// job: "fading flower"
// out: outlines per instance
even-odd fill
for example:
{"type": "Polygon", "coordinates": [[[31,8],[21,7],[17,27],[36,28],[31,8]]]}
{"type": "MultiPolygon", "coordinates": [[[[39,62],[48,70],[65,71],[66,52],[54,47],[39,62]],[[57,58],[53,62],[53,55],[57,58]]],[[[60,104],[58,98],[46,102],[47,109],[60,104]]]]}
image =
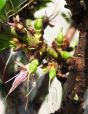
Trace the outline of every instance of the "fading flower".
{"type": "Polygon", "coordinates": [[[28,73],[28,72],[23,70],[21,71],[20,71],[19,75],[16,77],[12,84],[12,86],[10,90],[9,91],[8,95],[14,91],[19,85],[25,81],[26,81],[28,73]]]}
{"type": "MultiPolygon", "coordinates": [[[[13,92],[19,85],[28,79],[29,80],[31,74],[34,73],[35,73],[36,69],[37,70],[39,63],[37,59],[33,59],[35,60],[32,60],[32,62],[26,65],[21,64],[23,63],[16,62],[21,68],[19,73],[17,75],[12,78],[13,79],[15,77],[16,77],[12,84],[12,86],[8,93],[6,97],[7,98],[9,94],[13,92]]],[[[9,80],[7,82],[11,81],[11,79],[9,80]]]]}
{"type": "Polygon", "coordinates": [[[13,81],[11,89],[9,91],[5,99],[7,99],[8,95],[11,94],[22,83],[27,80],[28,72],[26,68],[24,69],[23,67],[18,74],[16,75],[12,78],[5,82],[7,83],[13,79],[15,80],[13,81]],[[14,78],[15,78],[15,79],[14,78]]]}

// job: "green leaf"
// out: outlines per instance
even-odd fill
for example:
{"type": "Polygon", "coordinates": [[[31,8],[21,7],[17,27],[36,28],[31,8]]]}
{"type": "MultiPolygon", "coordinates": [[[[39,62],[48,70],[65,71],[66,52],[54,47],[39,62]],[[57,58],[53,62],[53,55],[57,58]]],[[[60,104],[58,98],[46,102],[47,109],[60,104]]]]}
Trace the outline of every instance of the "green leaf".
{"type": "Polygon", "coordinates": [[[1,11],[0,9],[0,22],[3,23],[7,23],[8,19],[8,17],[6,13],[7,13],[7,10],[5,10],[5,6],[1,11]]]}
{"type": "Polygon", "coordinates": [[[6,3],[6,0],[0,0],[0,10],[3,8],[6,3]]]}
{"type": "Polygon", "coordinates": [[[10,48],[11,44],[10,42],[11,40],[11,36],[7,34],[3,33],[0,33],[0,51],[1,51],[7,48],[10,48]]]}
{"type": "Polygon", "coordinates": [[[16,10],[16,6],[17,7],[26,0],[17,0],[19,1],[14,0],[10,0],[8,1],[12,1],[14,7],[16,10]]]}

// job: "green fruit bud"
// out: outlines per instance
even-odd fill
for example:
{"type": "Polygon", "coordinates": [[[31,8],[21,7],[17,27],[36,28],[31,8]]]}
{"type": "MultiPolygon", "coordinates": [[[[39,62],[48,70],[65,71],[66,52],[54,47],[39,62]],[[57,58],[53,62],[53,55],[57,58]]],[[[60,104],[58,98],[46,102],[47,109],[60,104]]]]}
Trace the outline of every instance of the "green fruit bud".
{"type": "Polygon", "coordinates": [[[57,53],[53,48],[49,47],[48,47],[47,51],[52,57],[57,58],[58,58],[58,54],[57,53]]]}
{"type": "Polygon", "coordinates": [[[63,42],[64,36],[63,35],[62,28],[56,39],[57,44],[62,44],[63,42]]]}
{"type": "Polygon", "coordinates": [[[40,34],[42,33],[35,33],[34,37],[37,39],[40,39],[42,35],[40,34]]]}
{"type": "Polygon", "coordinates": [[[36,30],[41,30],[43,28],[43,24],[42,19],[38,19],[34,21],[34,26],[36,30]]]}
{"type": "Polygon", "coordinates": [[[60,53],[63,59],[67,60],[68,59],[72,57],[70,53],[66,51],[60,51],[60,53]]]}
{"type": "Polygon", "coordinates": [[[28,45],[31,46],[37,47],[40,42],[41,34],[37,33],[33,36],[27,36],[26,40],[28,45]]]}
{"type": "Polygon", "coordinates": [[[51,68],[49,72],[49,77],[51,81],[56,75],[56,69],[55,68],[51,68]]]}
{"type": "Polygon", "coordinates": [[[31,73],[33,73],[37,70],[39,63],[40,62],[36,59],[32,60],[32,61],[29,65],[29,69],[27,70],[31,73]]]}
{"type": "Polygon", "coordinates": [[[14,27],[12,25],[11,27],[11,34],[17,36],[17,34],[14,27]]]}
{"type": "Polygon", "coordinates": [[[31,25],[32,25],[32,20],[28,19],[26,19],[25,24],[27,28],[31,25]]]}

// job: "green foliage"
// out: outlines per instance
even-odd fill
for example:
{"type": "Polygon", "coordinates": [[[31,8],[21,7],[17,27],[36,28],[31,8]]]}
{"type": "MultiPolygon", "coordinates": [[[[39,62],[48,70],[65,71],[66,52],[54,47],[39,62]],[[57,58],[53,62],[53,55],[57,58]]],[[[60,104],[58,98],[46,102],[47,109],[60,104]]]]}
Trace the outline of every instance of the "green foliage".
{"type": "Polygon", "coordinates": [[[13,0],[7,0],[7,4],[6,4],[5,8],[9,13],[10,14],[14,13],[15,12],[22,7],[21,4],[26,0],[17,0],[19,1],[13,0]]]}
{"type": "Polygon", "coordinates": [[[0,33],[0,51],[1,51],[7,48],[13,47],[13,44],[11,42],[11,35],[6,34],[4,33],[0,33]]]}
{"type": "Polygon", "coordinates": [[[20,4],[25,0],[18,0],[16,3],[16,0],[6,0],[8,1],[4,0],[0,0],[0,21],[3,22],[7,22],[9,18],[9,14],[10,15],[14,13],[18,11],[17,10],[21,8],[20,4]]]}
{"type": "Polygon", "coordinates": [[[6,3],[6,0],[0,0],[0,10],[3,8],[6,3]]]}
{"type": "Polygon", "coordinates": [[[13,0],[0,0],[0,22],[2,19],[2,22],[6,22],[8,19],[8,17],[12,15],[18,13],[16,12],[24,11],[24,8],[22,7],[26,7],[26,8],[26,12],[29,11],[30,11],[30,13],[31,17],[34,13],[36,11],[42,8],[46,7],[46,4],[52,1],[50,0],[41,0],[43,1],[39,0],[33,0],[31,4],[30,3],[30,7],[27,7],[28,5],[27,4],[32,0],[26,1],[28,0],[17,0],[19,1],[13,0]],[[32,10],[31,8],[32,5],[32,10]]]}
{"type": "Polygon", "coordinates": [[[2,23],[6,22],[5,23],[8,21],[8,17],[6,13],[6,10],[3,8],[4,9],[0,10],[0,22],[2,23]]]}

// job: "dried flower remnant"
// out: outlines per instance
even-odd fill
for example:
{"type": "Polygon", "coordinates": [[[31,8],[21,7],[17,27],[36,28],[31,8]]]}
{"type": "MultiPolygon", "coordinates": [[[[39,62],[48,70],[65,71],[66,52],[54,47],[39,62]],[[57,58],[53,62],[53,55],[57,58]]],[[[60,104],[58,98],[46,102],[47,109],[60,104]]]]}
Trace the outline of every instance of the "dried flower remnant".
{"type": "Polygon", "coordinates": [[[13,82],[11,89],[9,91],[8,95],[14,91],[17,87],[27,79],[27,71],[22,70],[22,72],[21,70],[18,76],[17,76],[13,82]]]}
{"type": "Polygon", "coordinates": [[[22,70],[17,74],[18,75],[14,77],[16,77],[12,84],[12,86],[8,93],[8,95],[5,97],[7,98],[9,94],[11,94],[19,85],[28,79],[29,81],[29,76],[37,70],[38,65],[38,61],[39,60],[36,59],[32,60],[32,62],[26,65],[24,65],[17,63],[21,66],[22,70]]]}

